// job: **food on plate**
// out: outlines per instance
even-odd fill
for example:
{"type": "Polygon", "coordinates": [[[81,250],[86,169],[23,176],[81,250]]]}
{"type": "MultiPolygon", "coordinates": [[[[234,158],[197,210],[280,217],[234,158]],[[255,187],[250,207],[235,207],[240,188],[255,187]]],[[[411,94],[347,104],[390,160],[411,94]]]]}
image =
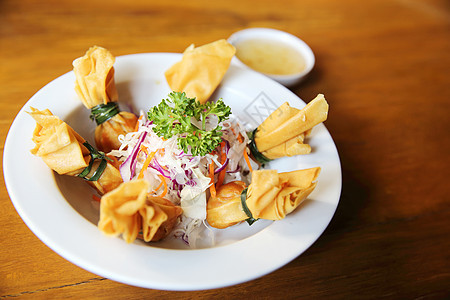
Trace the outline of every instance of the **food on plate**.
{"type": "Polygon", "coordinates": [[[244,211],[242,206],[241,195],[242,191],[246,188],[246,184],[241,181],[234,181],[223,185],[218,188],[215,196],[211,196],[208,200],[207,207],[207,221],[210,226],[220,229],[223,229],[239,223],[249,218],[244,211]]]}
{"type": "Polygon", "coordinates": [[[160,104],[149,110],[148,115],[148,119],[156,125],[152,129],[157,135],[167,139],[177,135],[178,146],[186,153],[190,152],[194,155],[205,155],[215,150],[222,140],[223,133],[221,123],[226,120],[231,113],[231,109],[220,99],[215,102],[208,102],[204,104],[197,102],[195,98],[188,98],[185,93],[171,92],[168,99],[163,99],[160,104]]]}
{"type": "Polygon", "coordinates": [[[311,153],[311,147],[303,141],[307,137],[313,127],[327,119],[329,106],[323,94],[319,94],[316,98],[309,102],[303,109],[299,109],[292,107],[286,102],[273,112],[266,119],[253,133],[253,138],[250,147],[252,154],[259,162],[264,163],[270,160],[286,156],[291,156],[311,153]]]}
{"type": "Polygon", "coordinates": [[[120,111],[118,103],[118,95],[115,84],[114,75],[114,66],[115,58],[107,49],[93,45],[84,56],[73,61],[73,70],[76,77],[75,90],[85,107],[91,110],[91,119],[95,120],[97,125],[95,132],[95,142],[98,149],[106,153],[114,149],[118,149],[120,145],[117,137],[121,134],[125,134],[134,130],[137,120],[137,116],[130,112],[120,111]]]}
{"type": "Polygon", "coordinates": [[[219,188],[216,195],[208,200],[207,211],[207,221],[210,226],[221,229],[234,225],[246,219],[250,225],[258,219],[280,220],[293,211],[299,206],[316,187],[316,181],[320,171],[319,167],[309,169],[278,173],[276,170],[256,170],[252,172],[252,178],[250,184],[247,189],[245,183],[238,181],[227,183],[219,188]]]}
{"type": "Polygon", "coordinates": [[[185,92],[188,97],[195,98],[201,103],[205,103],[210,97],[221,81],[227,70],[236,51],[233,45],[223,39],[198,47],[191,45],[184,51],[182,59],[169,68],[164,74],[171,90],[178,92],[185,92]]]}
{"type": "Polygon", "coordinates": [[[42,158],[49,168],[62,175],[78,176],[83,178],[101,194],[103,194],[116,188],[122,181],[119,170],[110,163],[104,153],[98,151],[68,125],[57,117],[52,114],[48,109],[40,111],[32,107],[29,113],[36,121],[36,125],[32,139],[35,144],[35,146],[31,153],[42,158]]]}
{"type": "Polygon", "coordinates": [[[181,207],[175,205],[169,200],[160,197],[148,196],[149,183],[143,179],[139,179],[123,183],[114,190],[104,195],[101,200],[100,209],[100,220],[98,224],[99,229],[107,235],[116,236],[121,235],[124,240],[128,243],[132,242],[139,236],[146,242],[161,240],[169,234],[173,229],[182,211],[181,207]]]}
{"type": "Polygon", "coordinates": [[[122,144],[119,150],[110,152],[122,163],[120,169],[124,181],[128,182],[143,179],[150,183],[147,192],[149,196],[163,197],[180,206],[182,210],[180,221],[175,227],[174,232],[178,233],[187,243],[192,243],[205,222],[216,228],[225,228],[246,220],[251,224],[258,219],[280,220],[293,211],[315,189],[319,168],[280,173],[275,170],[258,170],[258,164],[251,159],[247,152],[250,141],[242,124],[231,115],[231,109],[221,100],[201,104],[193,98],[188,98],[185,93],[172,92],[157,105],[151,108],[145,116],[140,117],[137,131],[120,137],[122,144]]]}
{"type": "MultiPolygon", "coordinates": [[[[71,128],[48,110],[40,111],[32,108],[30,113],[37,123],[33,139],[37,146],[31,152],[41,157],[56,173],[84,177],[103,195],[100,201],[100,219],[98,226],[103,233],[114,236],[121,235],[126,242],[131,243],[137,238],[147,242],[160,240],[172,233],[193,247],[207,225],[221,229],[246,221],[251,224],[259,219],[280,220],[297,208],[314,189],[320,171],[319,167],[280,173],[275,170],[259,170],[260,165],[253,160],[248,147],[251,142],[244,126],[231,113],[231,109],[221,99],[201,104],[194,98],[188,98],[185,93],[173,92],[138,119],[136,130],[118,137],[121,144],[117,150],[112,150],[108,155],[115,158],[120,166],[119,171],[107,161],[108,157],[91,146],[71,128]]],[[[262,128],[270,128],[288,122],[302,111],[285,104],[277,110],[285,114],[284,118],[265,121],[262,128]]],[[[301,133],[312,128],[308,124],[301,133]]],[[[311,124],[317,124],[317,119],[311,124]]]]}
{"type": "Polygon", "coordinates": [[[247,191],[245,203],[248,209],[251,214],[250,218],[259,219],[280,220],[293,211],[299,206],[316,187],[316,181],[320,172],[320,167],[279,173],[275,170],[266,169],[262,170],[257,170],[252,173],[252,179],[247,191]]]}
{"type": "Polygon", "coordinates": [[[36,147],[30,151],[43,159],[50,168],[60,174],[82,177],[101,194],[98,227],[107,236],[121,236],[128,244],[138,239],[147,242],[161,240],[169,236],[181,239],[193,248],[211,227],[223,229],[244,221],[251,225],[259,219],[280,220],[297,208],[315,189],[320,167],[288,172],[260,169],[266,162],[280,157],[311,153],[311,147],[305,143],[305,138],[314,126],[327,119],[328,105],[323,95],[319,95],[302,109],[293,108],[286,102],[277,109],[253,132],[231,112],[231,108],[221,99],[208,101],[222,79],[235,52],[235,48],[223,39],[197,48],[187,48],[181,60],[164,73],[173,91],[157,105],[150,108],[147,113],[141,112],[139,118],[130,113],[120,111],[117,102],[118,95],[114,80],[114,58],[108,50],[96,46],[89,49],[84,56],[73,62],[76,79],[75,89],[84,105],[91,110],[91,118],[96,119],[95,140],[101,151],[93,147],[67,124],[47,110],[40,111],[32,107],[29,113],[37,123],[33,136],[36,147]]]}
{"type": "Polygon", "coordinates": [[[120,170],[122,177],[125,182],[143,179],[149,183],[148,196],[164,198],[181,207],[183,212],[173,232],[190,245],[194,245],[197,238],[205,227],[207,212],[206,208],[209,195],[215,195],[220,186],[232,181],[248,181],[250,174],[250,169],[259,167],[256,163],[250,160],[246,151],[249,140],[244,127],[236,119],[232,117],[230,108],[220,99],[215,102],[208,102],[202,105],[194,98],[188,98],[185,93],[172,92],[157,105],[151,108],[147,114],[139,118],[137,130],[120,137],[122,145],[119,149],[111,152],[121,163],[120,170]]]}

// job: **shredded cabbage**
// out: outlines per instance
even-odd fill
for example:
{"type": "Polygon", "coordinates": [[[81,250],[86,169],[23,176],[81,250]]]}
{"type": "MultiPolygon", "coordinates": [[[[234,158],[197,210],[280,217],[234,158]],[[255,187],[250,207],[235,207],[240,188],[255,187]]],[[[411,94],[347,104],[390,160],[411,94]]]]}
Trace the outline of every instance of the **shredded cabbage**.
{"type": "MultiPolygon", "coordinates": [[[[108,154],[117,157],[122,164],[120,168],[121,175],[124,181],[136,179],[140,175],[149,182],[151,187],[148,193],[155,196],[161,196],[182,207],[183,213],[177,226],[172,233],[175,237],[179,237],[192,247],[195,247],[196,241],[205,229],[211,231],[206,223],[206,206],[210,185],[215,183],[209,178],[208,169],[209,165],[214,162],[217,168],[226,170],[224,183],[239,180],[249,183],[249,169],[245,160],[244,155],[249,139],[246,133],[248,130],[232,114],[229,119],[221,123],[223,133],[222,138],[228,144],[226,165],[222,165],[219,156],[213,153],[202,156],[193,156],[189,149],[188,154],[177,146],[177,135],[165,140],[152,131],[153,125],[141,111],[141,117],[138,124],[137,131],[119,136],[120,148],[112,151],[108,154]],[[149,155],[154,155],[146,169],[144,165],[149,155]],[[237,141],[240,134],[243,142],[237,141]]],[[[257,169],[258,165],[252,161],[252,168],[257,169]]],[[[211,122],[217,122],[211,117],[211,122]]],[[[219,174],[215,174],[216,181],[219,174]]],[[[214,238],[210,235],[210,239],[214,238]]]]}

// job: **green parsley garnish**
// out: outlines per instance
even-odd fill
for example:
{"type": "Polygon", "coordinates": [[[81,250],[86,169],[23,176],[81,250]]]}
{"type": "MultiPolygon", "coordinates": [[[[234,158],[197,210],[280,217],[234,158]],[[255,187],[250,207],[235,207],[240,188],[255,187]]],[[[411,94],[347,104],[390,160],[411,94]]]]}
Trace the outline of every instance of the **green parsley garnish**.
{"type": "Polygon", "coordinates": [[[149,110],[148,117],[155,125],[152,130],[159,136],[168,139],[178,134],[178,145],[186,154],[190,150],[192,155],[196,156],[199,155],[203,156],[211,152],[219,145],[222,140],[222,128],[219,124],[214,129],[207,130],[206,125],[207,116],[216,115],[218,119],[218,124],[227,119],[231,113],[231,109],[220,99],[215,102],[210,101],[203,104],[198,103],[195,98],[188,98],[184,92],[173,92],[168,95],[168,99],[163,99],[160,104],[149,110]],[[199,122],[200,126],[191,123],[192,117],[199,122]]]}

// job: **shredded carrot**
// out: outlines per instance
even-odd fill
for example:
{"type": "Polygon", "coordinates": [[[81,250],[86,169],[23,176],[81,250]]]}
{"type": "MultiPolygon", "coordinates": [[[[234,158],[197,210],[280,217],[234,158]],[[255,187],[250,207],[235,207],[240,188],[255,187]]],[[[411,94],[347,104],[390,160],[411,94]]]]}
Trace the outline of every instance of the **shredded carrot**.
{"type": "MultiPolygon", "coordinates": [[[[154,193],[155,193],[160,189],[163,184],[165,184],[165,181],[163,177],[161,175],[162,179],[161,177],[161,183],[154,189],[153,189],[151,193],[148,193],[148,196],[154,196],[153,192],[154,193]]],[[[159,196],[163,197],[167,192],[168,191],[164,192],[159,196]]]]}
{"type": "Polygon", "coordinates": [[[139,150],[139,154],[141,151],[147,154],[148,156],[148,152],[147,147],[141,144],[139,150]]]}
{"type": "Polygon", "coordinates": [[[98,196],[93,194],[92,196],[93,200],[97,201],[98,202],[102,201],[100,200],[102,199],[98,196]]]}
{"type": "MultiPolygon", "coordinates": [[[[160,148],[158,151],[161,156],[164,156],[165,152],[165,149],[164,148],[160,148]]],[[[163,165],[161,165],[162,169],[167,170],[168,172],[169,168],[167,166],[163,165]]]]}
{"type": "Polygon", "coordinates": [[[144,115],[140,115],[140,117],[139,117],[137,122],[136,123],[134,130],[134,132],[138,131],[139,127],[139,121],[142,120],[143,116],[144,115]]]}
{"type": "MultiPolygon", "coordinates": [[[[219,188],[223,183],[226,173],[226,168],[225,168],[219,172],[218,180],[216,184],[216,188],[219,188]]],[[[225,152],[225,141],[222,141],[221,144],[221,163],[222,165],[226,162],[227,156],[225,152]]]]}
{"type": "Polygon", "coordinates": [[[164,176],[160,175],[158,175],[164,185],[164,190],[162,194],[161,193],[160,197],[164,197],[167,193],[168,191],[168,187],[166,182],[164,176]]]}
{"type": "Polygon", "coordinates": [[[161,180],[161,183],[158,185],[159,186],[152,191],[155,192],[159,190],[165,181],[163,180],[161,180]]]}
{"type": "MultiPolygon", "coordinates": [[[[247,148],[244,151],[244,158],[249,168],[250,172],[252,172],[252,165],[251,167],[249,156],[248,158],[247,148]]],[[[241,143],[243,142],[241,134],[239,134],[238,137],[239,142],[241,143]]]]}
{"type": "Polygon", "coordinates": [[[213,160],[209,166],[209,176],[211,180],[212,185],[211,183],[210,189],[211,197],[215,198],[216,196],[216,191],[214,183],[214,163],[213,160]]]}
{"type": "Polygon", "coordinates": [[[241,134],[239,134],[238,136],[238,140],[241,144],[243,141],[241,134]]]}
{"type": "Polygon", "coordinates": [[[249,168],[250,172],[252,172],[252,167],[250,163],[250,158],[249,160],[248,154],[245,148],[244,153],[244,157],[247,164],[249,168]]]}
{"type": "MultiPolygon", "coordinates": [[[[147,154],[147,157],[140,172],[138,176],[138,179],[142,179],[144,175],[145,170],[148,169],[150,163],[158,151],[160,152],[165,149],[160,149],[156,151],[149,153],[147,147],[143,145],[142,144],[139,151],[141,151],[147,154]]],[[[160,189],[163,184],[164,186],[164,190],[160,196],[160,197],[164,197],[167,193],[168,191],[168,187],[166,182],[164,176],[163,176],[159,174],[158,175],[161,181],[160,185],[155,189],[152,191],[155,192],[160,189]]]]}
{"type": "Polygon", "coordinates": [[[157,152],[151,152],[149,155],[147,149],[145,149],[145,152],[148,154],[146,160],[145,160],[142,168],[138,176],[138,179],[142,179],[144,175],[145,169],[146,171],[151,161],[154,157],[156,153],[157,152]]]}

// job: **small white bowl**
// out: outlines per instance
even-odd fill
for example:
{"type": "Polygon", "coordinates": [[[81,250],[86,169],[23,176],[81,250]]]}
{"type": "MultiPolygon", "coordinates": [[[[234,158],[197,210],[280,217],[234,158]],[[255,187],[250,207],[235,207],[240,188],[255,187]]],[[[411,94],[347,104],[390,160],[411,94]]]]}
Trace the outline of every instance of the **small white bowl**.
{"type": "MultiPolygon", "coordinates": [[[[313,68],[315,63],[315,57],[313,52],[309,46],[303,41],[297,37],[287,32],[269,28],[249,28],[234,33],[228,38],[228,42],[235,46],[237,50],[243,41],[254,40],[261,40],[283,44],[295,50],[298,54],[302,56],[305,64],[305,66],[303,70],[297,73],[286,75],[279,75],[266,73],[253,69],[254,70],[265,75],[286,86],[292,86],[302,81],[313,68]]],[[[239,65],[252,69],[244,63],[236,56],[234,61],[239,65]]]]}

